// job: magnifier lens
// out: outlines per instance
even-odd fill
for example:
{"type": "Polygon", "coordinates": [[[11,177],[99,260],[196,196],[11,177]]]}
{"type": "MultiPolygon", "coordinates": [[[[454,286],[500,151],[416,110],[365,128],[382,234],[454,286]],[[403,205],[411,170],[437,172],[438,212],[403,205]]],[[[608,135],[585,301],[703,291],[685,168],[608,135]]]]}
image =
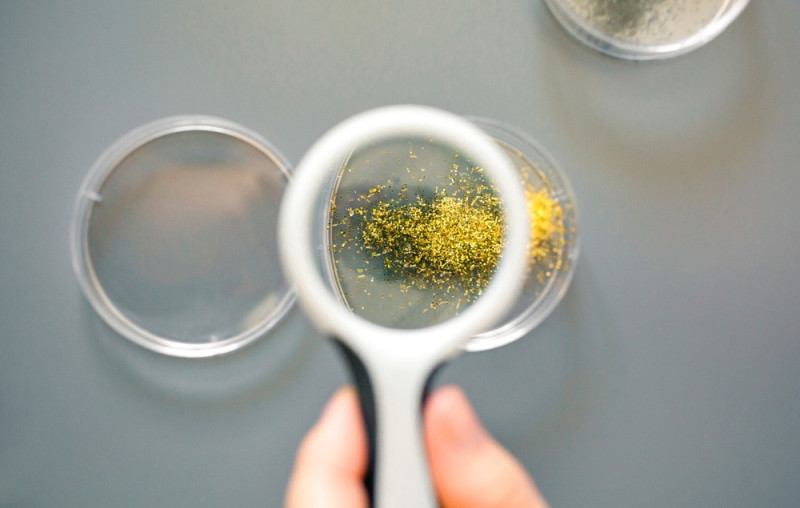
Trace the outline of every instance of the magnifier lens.
{"type": "Polygon", "coordinates": [[[390,138],[354,149],[336,170],[323,200],[324,262],[327,277],[341,302],[358,315],[377,324],[391,328],[412,329],[434,325],[454,317],[477,299],[491,280],[502,253],[505,229],[501,199],[487,174],[469,155],[432,138],[390,138]]]}

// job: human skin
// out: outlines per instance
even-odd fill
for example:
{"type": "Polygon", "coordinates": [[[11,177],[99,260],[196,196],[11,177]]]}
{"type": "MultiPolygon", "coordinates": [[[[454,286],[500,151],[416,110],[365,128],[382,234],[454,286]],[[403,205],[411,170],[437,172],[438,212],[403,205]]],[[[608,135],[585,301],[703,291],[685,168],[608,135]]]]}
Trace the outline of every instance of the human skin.
{"type": "MultiPolygon", "coordinates": [[[[433,392],[425,404],[423,419],[424,436],[434,487],[442,508],[548,508],[547,504],[521,464],[486,431],[462,390],[454,386],[445,386],[433,392]]],[[[345,387],[336,392],[326,406],[317,422],[308,433],[299,447],[286,495],[286,508],[366,508],[370,505],[363,481],[368,465],[367,437],[361,417],[357,395],[352,387],[345,387]]]]}

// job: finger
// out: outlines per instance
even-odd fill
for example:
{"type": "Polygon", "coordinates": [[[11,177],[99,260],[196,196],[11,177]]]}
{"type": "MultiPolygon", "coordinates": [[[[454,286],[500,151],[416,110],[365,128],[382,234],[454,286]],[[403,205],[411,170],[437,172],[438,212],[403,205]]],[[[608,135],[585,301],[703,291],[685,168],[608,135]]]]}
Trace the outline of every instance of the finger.
{"type": "Polygon", "coordinates": [[[319,420],[308,433],[299,447],[286,495],[286,508],[368,508],[368,498],[363,482],[367,466],[367,440],[360,412],[357,395],[351,386],[338,390],[325,407],[319,420]]]}
{"type": "Polygon", "coordinates": [[[547,504],[520,463],[490,436],[480,422],[463,392],[455,386],[447,386],[438,390],[431,395],[426,404],[424,418],[425,439],[431,467],[431,472],[439,499],[444,508],[546,508],[547,504]]]}

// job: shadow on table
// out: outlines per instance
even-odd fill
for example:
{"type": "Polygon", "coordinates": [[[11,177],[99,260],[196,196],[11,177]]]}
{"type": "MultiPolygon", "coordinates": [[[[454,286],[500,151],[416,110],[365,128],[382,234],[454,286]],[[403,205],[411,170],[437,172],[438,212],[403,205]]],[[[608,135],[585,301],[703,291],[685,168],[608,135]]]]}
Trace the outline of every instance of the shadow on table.
{"type": "Polygon", "coordinates": [[[106,378],[121,380],[165,398],[188,403],[222,401],[229,399],[238,399],[263,390],[275,390],[292,378],[310,356],[316,335],[297,308],[292,309],[280,324],[265,336],[240,350],[219,357],[192,359],[170,357],[150,351],[130,342],[106,325],[93,311],[89,305],[83,302],[82,320],[86,339],[92,343],[90,349],[96,352],[97,362],[105,367],[113,375],[106,378]]]}
{"type": "Polygon", "coordinates": [[[673,187],[693,184],[711,177],[725,179],[725,169],[754,150],[768,133],[772,79],[767,75],[770,71],[769,56],[761,43],[758,4],[751,4],[733,24],[715,40],[691,53],[663,61],[631,62],[609,57],[582,45],[557,27],[554,19],[540,20],[546,43],[537,53],[547,71],[541,82],[547,91],[550,116],[559,120],[553,128],[566,131],[575,148],[602,166],[628,176],[646,174],[648,179],[635,181],[643,184],[653,179],[673,187]]]}

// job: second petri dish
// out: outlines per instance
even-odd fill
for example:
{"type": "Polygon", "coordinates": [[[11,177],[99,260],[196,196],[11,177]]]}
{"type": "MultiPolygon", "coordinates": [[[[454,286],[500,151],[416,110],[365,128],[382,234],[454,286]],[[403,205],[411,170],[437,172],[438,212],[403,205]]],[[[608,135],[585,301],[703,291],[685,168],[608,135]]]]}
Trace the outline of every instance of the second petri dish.
{"type": "Polygon", "coordinates": [[[683,54],[702,46],[715,38],[736,19],[748,4],[750,0],[543,0],[553,15],[566,30],[576,38],[594,49],[615,57],[631,60],[648,60],[669,58],[683,54]]]}
{"type": "Polygon", "coordinates": [[[491,119],[471,117],[471,121],[493,137],[519,172],[525,191],[531,225],[531,241],[529,247],[529,266],[524,287],[517,302],[497,327],[474,336],[464,346],[465,351],[479,351],[497,348],[521,338],[535,328],[554,310],[568,289],[574,274],[579,254],[578,213],[576,199],[568,181],[550,155],[534,141],[517,130],[491,119]]]}
{"type": "Polygon", "coordinates": [[[74,269],[88,301],[105,322],[118,333],[141,346],[163,354],[182,357],[209,357],[236,350],[266,334],[282,319],[294,302],[294,295],[281,273],[277,251],[277,214],[283,191],[289,180],[289,163],[265,140],[253,131],[224,119],[195,115],[165,118],[145,125],[120,138],[94,164],[78,193],[72,221],[72,253],[74,269]]]}

